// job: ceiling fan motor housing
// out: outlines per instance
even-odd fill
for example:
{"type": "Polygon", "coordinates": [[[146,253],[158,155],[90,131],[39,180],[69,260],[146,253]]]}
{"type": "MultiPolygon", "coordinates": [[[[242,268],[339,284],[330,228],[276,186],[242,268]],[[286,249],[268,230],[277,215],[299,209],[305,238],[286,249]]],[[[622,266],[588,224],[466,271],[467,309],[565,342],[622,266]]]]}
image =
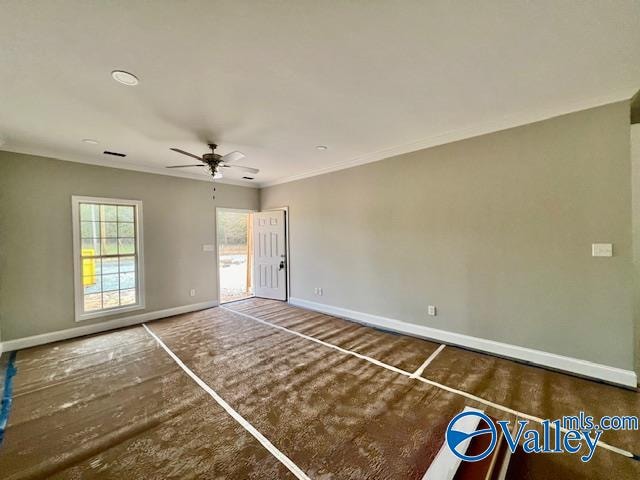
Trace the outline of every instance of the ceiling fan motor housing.
{"type": "Polygon", "coordinates": [[[213,176],[217,171],[218,167],[221,162],[222,156],[214,153],[207,153],[202,156],[202,161],[208,165],[213,176]]]}
{"type": "MultiPolygon", "coordinates": [[[[211,153],[206,153],[201,156],[195,155],[189,152],[176,148],[169,148],[173,151],[196,159],[200,161],[208,167],[213,177],[221,178],[222,174],[218,171],[220,166],[227,167],[234,167],[252,173],[258,173],[258,169],[236,165],[228,165],[228,162],[232,162],[246,157],[243,153],[236,151],[231,152],[223,156],[215,153],[217,146],[216,144],[208,144],[211,150],[211,153]]],[[[177,168],[202,166],[202,164],[196,165],[184,165],[170,166],[166,168],[177,168]]]]}

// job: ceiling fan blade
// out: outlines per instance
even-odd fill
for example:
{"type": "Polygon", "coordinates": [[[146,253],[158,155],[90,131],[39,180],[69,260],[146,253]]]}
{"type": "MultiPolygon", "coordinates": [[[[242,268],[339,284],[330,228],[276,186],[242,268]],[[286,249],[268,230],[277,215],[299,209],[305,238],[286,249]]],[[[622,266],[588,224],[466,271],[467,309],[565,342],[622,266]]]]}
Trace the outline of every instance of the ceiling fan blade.
{"type": "Polygon", "coordinates": [[[202,158],[198,156],[180,149],[174,148],[170,148],[172,151],[183,154],[199,160],[202,161],[202,158]]]}
{"type": "Polygon", "coordinates": [[[192,165],[180,165],[170,166],[166,166],[166,168],[177,168],[196,167],[202,167],[206,165],[204,164],[196,164],[192,165]]]}
{"type": "Polygon", "coordinates": [[[228,168],[235,168],[242,171],[255,174],[259,173],[259,169],[244,166],[236,165],[230,165],[224,164],[223,167],[228,168]]]}
{"type": "Polygon", "coordinates": [[[235,161],[240,160],[246,156],[241,152],[237,151],[236,151],[234,151],[222,156],[221,161],[227,163],[235,161]]]}

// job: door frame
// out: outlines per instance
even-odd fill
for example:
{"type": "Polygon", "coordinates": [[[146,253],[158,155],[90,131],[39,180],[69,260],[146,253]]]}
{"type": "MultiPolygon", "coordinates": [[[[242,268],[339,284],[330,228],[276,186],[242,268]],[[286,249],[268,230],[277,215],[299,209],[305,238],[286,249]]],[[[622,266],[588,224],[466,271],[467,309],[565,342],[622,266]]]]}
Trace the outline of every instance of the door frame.
{"type": "Polygon", "coordinates": [[[289,220],[289,206],[281,206],[277,207],[267,208],[259,211],[264,212],[277,210],[281,210],[285,212],[285,251],[286,257],[285,261],[286,271],[286,298],[284,301],[288,303],[291,297],[290,290],[291,286],[290,267],[290,243],[289,239],[290,235],[289,220]]]}
{"type": "MultiPolygon", "coordinates": [[[[221,295],[220,272],[219,245],[219,239],[218,216],[219,212],[225,212],[246,213],[251,214],[257,212],[257,210],[251,209],[236,208],[220,207],[215,207],[215,216],[214,220],[215,228],[215,252],[216,272],[217,294],[217,304],[221,306],[221,295]]],[[[253,270],[251,273],[253,281],[253,270]]],[[[250,255],[253,255],[253,252],[250,252],[250,255]]]]}

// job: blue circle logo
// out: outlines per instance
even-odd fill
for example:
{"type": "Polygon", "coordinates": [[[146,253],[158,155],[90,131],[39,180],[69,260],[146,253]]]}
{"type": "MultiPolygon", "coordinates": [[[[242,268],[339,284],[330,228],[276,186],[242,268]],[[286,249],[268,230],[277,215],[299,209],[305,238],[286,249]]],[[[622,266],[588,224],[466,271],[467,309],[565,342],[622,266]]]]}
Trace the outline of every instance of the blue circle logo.
{"type": "Polygon", "coordinates": [[[456,415],[449,424],[446,431],[446,440],[450,450],[459,458],[464,461],[473,462],[481,460],[491,454],[495,447],[497,442],[497,431],[494,423],[488,416],[479,411],[468,410],[456,415]],[[491,435],[491,439],[488,447],[482,452],[476,455],[466,455],[466,450],[469,442],[464,442],[480,435],[491,435]],[[468,429],[469,421],[474,419],[461,420],[468,417],[477,417],[488,425],[488,428],[476,429],[469,434],[468,429]]]}

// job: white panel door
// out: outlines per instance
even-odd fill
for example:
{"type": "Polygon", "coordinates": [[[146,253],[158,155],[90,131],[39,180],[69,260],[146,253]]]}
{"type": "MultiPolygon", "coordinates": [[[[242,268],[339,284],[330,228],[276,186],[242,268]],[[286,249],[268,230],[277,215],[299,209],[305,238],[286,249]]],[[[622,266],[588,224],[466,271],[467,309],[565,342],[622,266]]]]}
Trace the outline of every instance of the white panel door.
{"type": "Polygon", "coordinates": [[[286,300],[286,256],[285,233],[285,212],[280,210],[257,212],[253,214],[254,273],[254,292],[256,297],[268,298],[279,300],[286,300]]]}

